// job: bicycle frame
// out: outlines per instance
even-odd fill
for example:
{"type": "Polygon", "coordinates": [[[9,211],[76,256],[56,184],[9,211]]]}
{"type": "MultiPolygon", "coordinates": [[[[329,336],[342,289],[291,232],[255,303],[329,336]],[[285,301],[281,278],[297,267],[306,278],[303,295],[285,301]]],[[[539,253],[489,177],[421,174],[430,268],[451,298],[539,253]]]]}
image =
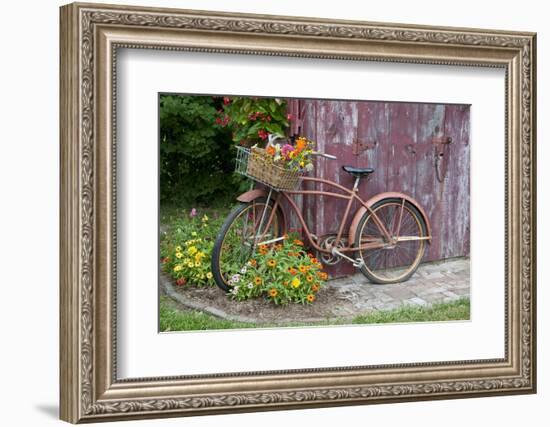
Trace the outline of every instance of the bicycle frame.
{"type": "MultiPolygon", "coordinates": [[[[274,206],[264,229],[268,230],[276,212],[283,199],[287,201],[289,205],[296,214],[299,221],[303,228],[305,235],[312,246],[318,251],[325,253],[331,253],[331,250],[323,248],[318,245],[317,238],[309,229],[300,210],[291,196],[292,195],[304,195],[325,196],[343,199],[348,201],[346,208],[338,229],[336,238],[334,245],[341,252],[350,252],[360,250],[369,250],[383,247],[392,241],[392,236],[383,223],[367,203],[357,193],[358,179],[351,190],[331,181],[325,179],[310,177],[303,177],[302,180],[329,185],[343,192],[342,194],[330,191],[312,190],[287,190],[278,192],[274,202],[274,206]],[[354,246],[351,242],[352,237],[349,233],[348,244],[343,247],[339,247],[347,220],[350,214],[351,207],[354,201],[356,201],[371,214],[375,223],[384,237],[385,241],[362,244],[358,247],[354,246]]],[[[405,198],[403,198],[400,214],[401,219],[404,207],[405,198]]],[[[353,225],[349,230],[353,229],[353,225]]]]}

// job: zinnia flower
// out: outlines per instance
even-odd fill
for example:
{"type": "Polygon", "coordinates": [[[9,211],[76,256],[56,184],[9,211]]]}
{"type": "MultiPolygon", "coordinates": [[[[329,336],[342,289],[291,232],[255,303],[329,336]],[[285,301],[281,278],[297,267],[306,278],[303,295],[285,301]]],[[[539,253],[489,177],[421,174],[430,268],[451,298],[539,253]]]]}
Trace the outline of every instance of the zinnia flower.
{"type": "Polygon", "coordinates": [[[271,288],[269,291],[269,295],[272,297],[278,296],[277,295],[278,293],[276,289],[275,288],[271,288]]]}
{"type": "Polygon", "coordinates": [[[315,300],[315,296],[312,294],[308,294],[307,297],[306,296],[308,302],[313,302],[315,300]]]}
{"type": "Polygon", "coordinates": [[[304,244],[301,240],[296,239],[292,242],[295,244],[301,246],[305,245],[304,244]]]}
{"type": "Polygon", "coordinates": [[[285,144],[281,149],[281,155],[286,158],[288,158],[290,153],[295,150],[293,146],[289,144],[285,144]]]}
{"type": "Polygon", "coordinates": [[[291,283],[294,288],[296,288],[300,286],[301,282],[299,278],[295,277],[292,281],[291,283]]]}
{"type": "Polygon", "coordinates": [[[212,272],[207,272],[206,275],[207,279],[209,279],[209,280],[213,278],[213,276],[212,272]]]}
{"type": "Polygon", "coordinates": [[[313,292],[317,292],[319,289],[320,288],[318,284],[313,284],[311,288],[313,292]]]}
{"type": "Polygon", "coordinates": [[[303,265],[301,265],[299,266],[299,270],[302,274],[303,273],[307,272],[307,268],[303,265]]]}
{"type": "Polygon", "coordinates": [[[312,282],[313,281],[313,277],[312,275],[308,275],[306,278],[306,279],[308,282],[312,282]]]}
{"type": "Polygon", "coordinates": [[[257,276],[256,278],[255,276],[254,282],[256,285],[260,285],[262,283],[262,279],[261,278],[257,276]]]}
{"type": "Polygon", "coordinates": [[[184,278],[180,278],[176,280],[176,284],[177,286],[181,286],[185,285],[186,281],[186,279],[184,278]]]}
{"type": "Polygon", "coordinates": [[[267,263],[268,266],[272,268],[275,267],[276,263],[277,262],[273,259],[270,259],[267,263]]]}

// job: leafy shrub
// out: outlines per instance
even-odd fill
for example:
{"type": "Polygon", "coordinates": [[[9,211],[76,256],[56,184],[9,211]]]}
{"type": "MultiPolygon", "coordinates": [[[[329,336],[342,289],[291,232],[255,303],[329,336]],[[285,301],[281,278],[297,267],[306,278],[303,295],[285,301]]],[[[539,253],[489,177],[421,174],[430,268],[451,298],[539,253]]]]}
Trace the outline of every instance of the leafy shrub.
{"type": "Polygon", "coordinates": [[[223,111],[220,111],[216,122],[222,127],[228,126],[232,131],[232,137],[233,141],[241,145],[250,146],[257,144],[263,146],[268,137],[268,134],[277,134],[283,136],[286,132],[289,126],[290,115],[287,114],[287,104],[286,100],[278,98],[236,97],[224,97],[223,102],[223,111]]]}
{"type": "Polygon", "coordinates": [[[269,246],[261,245],[257,252],[242,270],[231,277],[230,283],[233,287],[230,295],[237,300],[244,300],[255,297],[265,296],[275,304],[286,304],[290,302],[309,304],[315,301],[317,293],[326,282],[328,275],[322,271],[323,265],[311,254],[306,252],[303,247],[303,242],[288,236],[282,243],[269,246]]]}
{"type": "Polygon", "coordinates": [[[243,178],[233,173],[236,150],[232,142],[230,130],[215,123],[223,104],[222,98],[205,96],[161,95],[160,100],[160,196],[163,203],[169,202],[190,205],[218,200],[222,203],[242,191],[243,178]]]}

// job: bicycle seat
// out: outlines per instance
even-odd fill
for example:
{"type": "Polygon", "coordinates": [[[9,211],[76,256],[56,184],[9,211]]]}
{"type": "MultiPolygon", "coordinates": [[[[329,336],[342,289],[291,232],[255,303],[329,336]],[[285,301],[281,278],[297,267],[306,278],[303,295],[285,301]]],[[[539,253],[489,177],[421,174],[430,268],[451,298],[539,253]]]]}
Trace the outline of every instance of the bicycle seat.
{"type": "Polygon", "coordinates": [[[354,176],[359,177],[366,176],[369,174],[374,172],[374,168],[359,168],[351,166],[343,166],[342,168],[345,172],[349,173],[354,176]]]}

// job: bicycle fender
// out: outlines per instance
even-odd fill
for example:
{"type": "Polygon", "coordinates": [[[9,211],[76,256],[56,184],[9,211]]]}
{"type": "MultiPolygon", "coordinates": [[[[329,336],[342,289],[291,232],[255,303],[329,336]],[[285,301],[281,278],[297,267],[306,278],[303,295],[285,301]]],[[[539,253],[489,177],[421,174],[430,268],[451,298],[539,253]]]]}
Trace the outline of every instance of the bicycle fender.
{"type": "MultiPolygon", "coordinates": [[[[268,192],[263,189],[253,189],[242,194],[237,197],[237,200],[242,203],[249,203],[259,198],[267,198],[268,192]]],[[[282,227],[283,234],[286,233],[286,224],[288,224],[285,210],[281,208],[281,205],[279,205],[278,209],[281,213],[282,227]]]]}
{"type": "Polygon", "coordinates": [[[265,190],[261,189],[254,189],[243,193],[237,197],[238,202],[248,203],[254,200],[262,197],[266,198],[267,197],[267,193],[265,190]]]}
{"type": "MultiPolygon", "coordinates": [[[[431,233],[431,226],[428,218],[424,210],[415,199],[403,193],[397,192],[384,192],[374,196],[365,202],[370,209],[375,204],[380,201],[387,198],[395,198],[404,199],[412,204],[419,212],[422,216],[425,222],[429,239],[428,242],[431,243],[432,234],[431,233]]],[[[367,208],[365,206],[361,206],[354,216],[349,229],[349,234],[350,238],[354,238],[361,218],[367,212],[367,208]]]]}

